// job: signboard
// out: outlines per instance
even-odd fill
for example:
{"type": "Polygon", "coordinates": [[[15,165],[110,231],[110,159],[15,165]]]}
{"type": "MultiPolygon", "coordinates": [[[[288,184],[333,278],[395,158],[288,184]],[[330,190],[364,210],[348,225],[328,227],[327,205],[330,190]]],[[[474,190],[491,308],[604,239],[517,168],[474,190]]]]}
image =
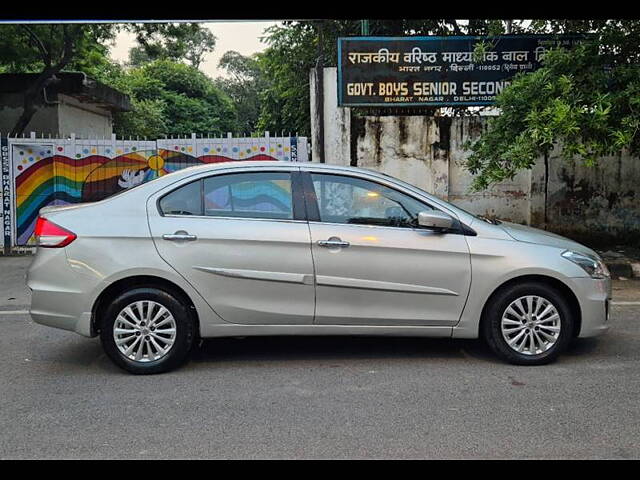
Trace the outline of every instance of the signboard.
{"type": "Polygon", "coordinates": [[[0,156],[2,176],[1,175],[2,189],[2,211],[4,248],[6,253],[12,242],[12,227],[11,204],[11,168],[9,154],[8,138],[4,137],[0,137],[0,156]]]}
{"type": "Polygon", "coordinates": [[[547,49],[560,46],[569,48],[584,40],[585,36],[533,35],[507,35],[496,37],[464,36],[434,37],[351,37],[338,39],[338,106],[450,106],[491,105],[516,73],[533,71],[540,67],[540,60],[547,49]],[[473,52],[478,42],[484,42],[485,47],[480,54],[473,52]]]}

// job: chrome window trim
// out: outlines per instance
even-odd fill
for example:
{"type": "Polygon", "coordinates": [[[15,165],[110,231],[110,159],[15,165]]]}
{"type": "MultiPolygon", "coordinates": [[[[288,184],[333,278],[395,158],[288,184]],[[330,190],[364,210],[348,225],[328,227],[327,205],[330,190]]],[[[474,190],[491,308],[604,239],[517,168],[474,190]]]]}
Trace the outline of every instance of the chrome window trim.
{"type": "MultiPolygon", "coordinates": [[[[347,226],[351,227],[372,228],[379,228],[406,231],[410,230],[419,233],[425,232],[440,235],[444,234],[427,228],[405,227],[398,227],[379,225],[360,224],[352,223],[338,223],[332,222],[312,221],[308,221],[309,225],[324,225],[347,226]]],[[[446,232],[452,234],[457,234],[457,232],[446,232]]]]}
{"type": "MultiPolygon", "coordinates": [[[[212,176],[234,173],[256,172],[255,173],[266,171],[280,172],[287,171],[292,173],[296,171],[300,171],[300,166],[281,165],[257,166],[244,166],[230,165],[223,167],[219,167],[213,170],[207,170],[192,172],[186,172],[190,167],[171,173],[171,175],[186,175],[165,186],[160,190],[153,193],[156,194],[162,192],[169,188],[176,188],[184,183],[212,176]],[[185,174],[190,173],[190,175],[185,174]]],[[[195,167],[198,168],[204,167],[201,165],[195,167]]],[[[241,164],[241,161],[236,162],[241,164]]]]}
{"type": "Polygon", "coordinates": [[[243,217],[212,216],[202,215],[186,215],[166,214],[162,217],[169,218],[185,218],[213,220],[219,219],[228,220],[260,221],[276,222],[299,223],[310,223],[306,220],[286,219],[265,218],[243,217]]]}

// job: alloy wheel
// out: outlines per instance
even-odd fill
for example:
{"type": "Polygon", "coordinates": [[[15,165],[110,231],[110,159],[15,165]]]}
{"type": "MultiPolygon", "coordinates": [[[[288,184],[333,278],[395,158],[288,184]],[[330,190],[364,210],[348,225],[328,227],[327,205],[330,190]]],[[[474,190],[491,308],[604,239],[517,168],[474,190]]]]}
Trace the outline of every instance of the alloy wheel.
{"type": "Polygon", "coordinates": [[[561,327],[561,320],[557,309],[550,301],[542,297],[534,295],[529,295],[518,298],[507,307],[502,316],[501,323],[502,336],[510,348],[519,353],[530,356],[542,354],[555,345],[559,338],[561,327]]]}
{"type": "Polygon", "coordinates": [[[113,335],[115,343],[120,353],[127,359],[144,363],[158,360],[166,355],[175,343],[176,337],[176,322],[170,311],[162,305],[154,301],[143,300],[132,303],[121,310],[117,317],[113,327],[113,335]]]}

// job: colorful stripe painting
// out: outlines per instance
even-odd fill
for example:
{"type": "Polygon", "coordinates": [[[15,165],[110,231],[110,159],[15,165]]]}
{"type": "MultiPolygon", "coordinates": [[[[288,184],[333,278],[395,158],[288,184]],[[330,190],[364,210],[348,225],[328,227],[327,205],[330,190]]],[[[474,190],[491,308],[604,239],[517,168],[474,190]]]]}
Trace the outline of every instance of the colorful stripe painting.
{"type": "Polygon", "coordinates": [[[245,149],[241,159],[222,154],[214,154],[208,151],[200,156],[195,156],[178,149],[157,149],[130,151],[113,157],[99,154],[96,148],[83,150],[83,154],[76,154],[74,158],[65,155],[61,148],[46,150],[51,154],[35,157],[30,152],[42,148],[37,146],[20,145],[13,148],[16,153],[23,153],[15,164],[16,245],[30,245],[34,243],[33,233],[39,210],[44,206],[96,201],[103,199],[117,192],[189,166],[207,163],[256,160],[278,160],[280,159],[257,150],[245,149]]]}

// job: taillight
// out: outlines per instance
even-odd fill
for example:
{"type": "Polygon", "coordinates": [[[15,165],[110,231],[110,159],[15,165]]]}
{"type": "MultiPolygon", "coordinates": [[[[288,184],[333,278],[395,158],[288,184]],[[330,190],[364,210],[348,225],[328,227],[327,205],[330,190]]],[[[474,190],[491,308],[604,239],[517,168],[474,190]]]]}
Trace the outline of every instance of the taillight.
{"type": "Polygon", "coordinates": [[[38,217],[35,228],[35,233],[37,245],[41,247],[52,248],[60,248],[66,246],[75,240],[77,237],[74,233],[42,217],[38,217]]]}

